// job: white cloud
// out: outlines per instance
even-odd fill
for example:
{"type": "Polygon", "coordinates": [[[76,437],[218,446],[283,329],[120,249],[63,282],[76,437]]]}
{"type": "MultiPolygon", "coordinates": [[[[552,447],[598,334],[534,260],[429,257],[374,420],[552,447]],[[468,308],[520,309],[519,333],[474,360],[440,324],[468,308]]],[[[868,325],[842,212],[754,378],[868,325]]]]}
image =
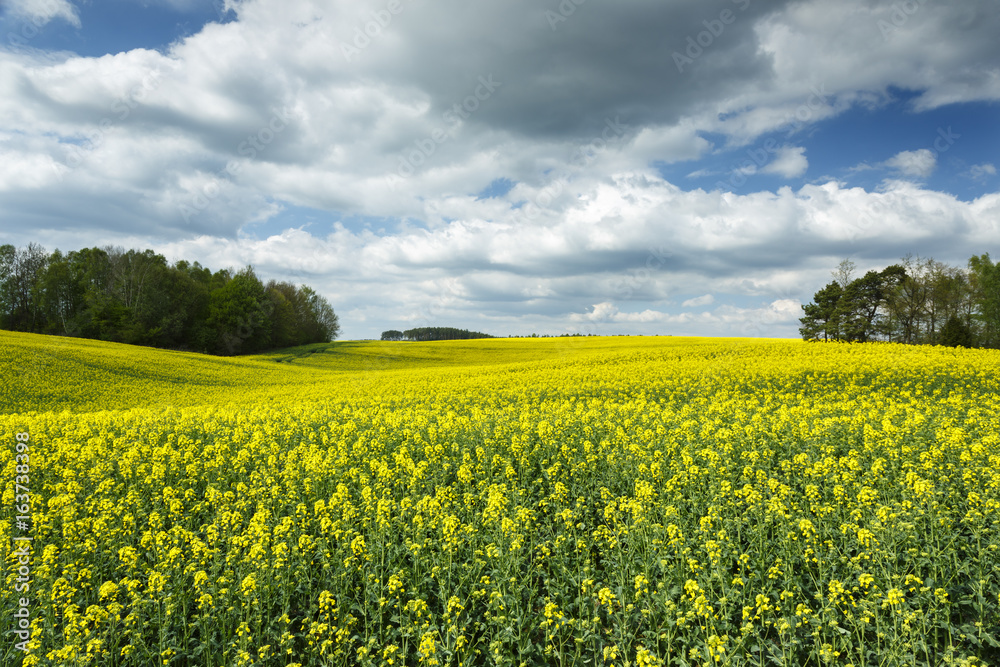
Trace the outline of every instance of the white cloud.
{"type": "Polygon", "coordinates": [[[709,333],[713,335],[760,336],[779,336],[793,324],[797,326],[801,311],[801,302],[795,299],[780,299],[757,307],[721,306],[712,311],[672,313],[650,309],[639,311],[622,311],[614,304],[607,302],[595,304],[590,312],[572,314],[569,320],[587,327],[593,327],[601,324],[638,325],[644,333],[672,333],[676,335],[691,335],[691,332],[709,333]]]}
{"type": "Polygon", "coordinates": [[[805,155],[805,148],[801,147],[781,147],[777,152],[773,160],[761,170],[765,173],[776,174],[788,178],[798,178],[805,174],[808,168],[808,161],[805,155]]]}
{"type": "MultiPolygon", "coordinates": [[[[921,92],[912,105],[918,111],[963,101],[1000,99],[1000,78],[997,74],[997,44],[988,42],[1000,27],[1000,16],[970,2],[957,13],[958,5],[920,3],[917,12],[886,36],[880,28],[880,21],[893,25],[900,6],[898,2],[863,0],[844,0],[835,4],[815,1],[796,2],[772,14],[754,27],[760,39],[760,48],[772,61],[775,81],[780,82],[782,90],[801,90],[804,97],[810,84],[822,84],[839,105],[848,98],[888,101],[885,91],[891,86],[921,92]],[[925,47],[929,43],[948,44],[931,55],[925,47]]],[[[822,109],[811,113],[814,119],[822,109]]]]}
{"type": "Polygon", "coordinates": [[[995,176],[997,172],[996,166],[990,163],[973,165],[964,175],[973,180],[980,181],[984,180],[989,176],[995,176]]]}
{"type": "MultiPolygon", "coordinates": [[[[991,195],[969,203],[904,182],[891,192],[875,193],[830,184],[746,195],[680,191],[666,182],[624,173],[609,183],[594,181],[580,187],[590,196],[565,206],[552,221],[524,226],[508,214],[488,222],[473,212],[492,210],[487,202],[438,200],[442,211],[459,204],[470,216],[432,229],[415,228],[386,236],[340,226],[327,235],[292,230],[261,240],[183,242],[172,246],[175,257],[197,258],[210,267],[251,264],[269,275],[288,276],[312,284],[348,309],[381,302],[383,316],[415,321],[431,310],[457,322],[488,316],[517,333],[522,317],[534,322],[544,313],[573,312],[560,322],[597,325],[662,326],[694,333],[745,335],[795,335],[800,304],[825,282],[838,258],[864,247],[882,253],[881,267],[893,262],[906,250],[948,261],[964,261],[967,257],[948,258],[938,252],[942,246],[974,248],[1000,241],[1000,231],[992,221],[1000,208],[1000,195],[991,195]],[[696,285],[715,295],[782,296],[755,307],[720,306],[705,316],[669,307],[675,285],[696,285]]],[[[694,300],[710,306],[706,295],[694,300]]]]}
{"type": "MultiPolygon", "coordinates": [[[[471,13],[456,2],[410,3],[349,63],[340,49],[385,1],[247,0],[227,3],[239,20],[211,24],[162,53],[141,49],[97,58],[0,52],[0,213],[15,242],[37,241],[65,249],[110,242],[159,247],[214,267],[251,263],[270,274],[301,278],[374,326],[388,318],[412,320],[439,303],[458,321],[480,316],[515,328],[522,318],[552,317],[553,328],[584,312],[589,323],[672,324],[704,332],[782,315],[766,328],[794,336],[793,304],[823,283],[839,258],[863,248],[870,259],[894,261],[907,250],[955,262],[999,239],[1000,195],[968,202],[900,180],[875,193],[830,182],[771,192],[723,193],[685,190],[662,179],[654,164],[679,162],[746,145],[759,152],[758,138],[782,128],[794,143],[798,133],[857,104],[884,105],[889,86],[922,91],[917,106],[1000,98],[996,11],[966,25],[955,5],[927,3],[887,40],[876,23],[891,12],[890,1],[854,0],[753,3],[688,73],[663,72],[663,63],[705,19],[703,3],[637,3],[631,12],[611,3],[587,5],[554,34],[536,3],[520,0],[471,13]],[[732,294],[761,300],[760,307],[719,306],[709,313],[675,312],[676,284],[699,296],[680,307],[710,306],[732,294]],[[459,122],[447,121],[446,111],[470,98],[490,73],[502,84],[459,122]],[[297,230],[274,228],[274,215],[303,206],[314,221],[297,230]],[[390,181],[401,163],[442,130],[448,139],[430,144],[412,175],[390,181]],[[499,176],[517,183],[508,194],[484,200],[474,197],[499,176]],[[275,110],[293,110],[280,132],[269,126],[275,110]],[[377,234],[349,221],[353,217],[389,231],[377,234]]],[[[800,178],[810,167],[804,147],[789,145],[733,172],[800,178]]],[[[902,152],[882,164],[904,178],[926,178],[936,166],[931,150],[902,152]]],[[[59,18],[79,26],[76,8],[64,0],[20,0],[12,7],[45,21],[59,18]]],[[[694,179],[719,167],[707,161],[684,170],[694,179]]],[[[971,167],[970,179],[996,175],[992,163],[971,167]]],[[[188,0],[157,0],[185,8],[188,0]]]]}
{"type": "Polygon", "coordinates": [[[14,15],[30,21],[39,28],[56,18],[60,18],[79,28],[81,24],[76,7],[67,0],[7,0],[9,11],[14,15]]]}
{"type": "Polygon", "coordinates": [[[697,159],[711,149],[711,143],[697,134],[697,128],[693,121],[689,119],[670,127],[654,127],[642,129],[635,138],[630,147],[630,153],[638,159],[653,160],[660,160],[668,163],[680,161],[697,159]]]}
{"type": "Polygon", "coordinates": [[[929,149],[920,149],[915,151],[903,151],[886,161],[885,165],[898,171],[902,176],[919,178],[923,179],[929,177],[935,168],[937,159],[935,153],[929,149]]]}
{"type": "Polygon", "coordinates": [[[848,168],[848,172],[856,173],[858,172],[871,171],[879,168],[878,166],[872,165],[867,162],[863,162],[848,168]]]}
{"type": "Polygon", "coordinates": [[[682,303],[682,307],[689,308],[710,305],[715,302],[714,296],[710,294],[707,294],[702,296],[686,300],[682,303]]]}
{"type": "MultiPolygon", "coordinates": [[[[247,0],[237,5],[239,20],[225,25],[211,23],[164,54],[141,50],[100,58],[71,58],[55,63],[34,62],[22,56],[0,54],[0,113],[6,129],[41,138],[41,161],[66,160],[68,142],[92,136],[107,118],[117,139],[87,153],[89,159],[110,163],[125,155],[146,163],[133,174],[121,169],[100,192],[141,189],[146,200],[176,203],[155,215],[157,226],[187,234],[191,224],[176,209],[231,160],[241,159],[240,146],[265,126],[273,109],[294,106],[297,118],[222,189],[245,202],[269,200],[356,215],[427,218],[428,192],[448,196],[478,192],[501,174],[519,183],[514,192],[530,203],[561,177],[566,184],[553,203],[556,215],[580,193],[575,183],[645,169],[650,163],[697,159],[714,147],[704,134],[717,131],[730,143],[747,142],[778,127],[806,125],[843,111],[867,89],[913,79],[911,59],[874,57],[903,47],[882,42],[876,28],[877,12],[860,0],[846,0],[846,18],[815,1],[775,6],[759,15],[746,14],[710,55],[750,54],[732,88],[725,69],[710,69],[672,81],[667,95],[643,79],[615,78],[610,91],[578,85],[572,71],[555,83],[537,64],[514,59],[483,36],[511,31],[540,48],[552,40],[543,16],[534,32],[500,14],[463,15],[463,28],[442,41],[438,25],[452,15],[450,6],[409,7],[371,40],[358,61],[347,62],[339,48],[380,4],[314,3],[301,0],[247,0]],[[460,125],[451,126],[442,112],[475,92],[478,78],[493,71],[504,84],[460,125]],[[452,132],[410,177],[388,184],[403,159],[442,127],[452,132]],[[881,69],[874,80],[856,61],[860,51],[881,69]],[[565,130],[565,119],[592,120],[593,127],[565,130]],[[617,115],[629,129],[602,136],[617,115]],[[834,40],[828,27],[856,26],[834,40]],[[756,62],[758,47],[774,61],[756,62]],[[450,57],[455,51],[475,54],[466,60],[450,57]],[[564,85],[567,98],[548,95],[564,85]],[[159,183],[149,184],[150,174],[160,174],[159,183]],[[649,109],[668,109],[654,118],[649,109]],[[131,113],[122,120],[123,102],[131,113]]],[[[794,179],[809,168],[803,147],[788,146],[761,167],[745,164],[733,172],[746,176],[761,170],[794,179]]],[[[229,216],[229,200],[219,196],[198,218],[217,218],[216,230],[236,234],[244,212],[229,216]]],[[[573,19],[584,34],[618,14],[604,7],[589,19],[582,13],[573,19]]],[[[948,29],[947,20],[925,7],[918,31],[948,29]]],[[[582,37],[571,37],[581,63],[591,63],[592,44],[582,37]]],[[[989,42],[977,32],[953,47],[981,51],[989,42]]],[[[467,202],[448,218],[476,214],[467,202]]],[[[675,36],[683,43],[688,29],[682,21],[675,36]]],[[[921,49],[925,61],[944,57],[921,49]]],[[[626,55],[642,59],[641,50],[630,49],[626,55]]]]}

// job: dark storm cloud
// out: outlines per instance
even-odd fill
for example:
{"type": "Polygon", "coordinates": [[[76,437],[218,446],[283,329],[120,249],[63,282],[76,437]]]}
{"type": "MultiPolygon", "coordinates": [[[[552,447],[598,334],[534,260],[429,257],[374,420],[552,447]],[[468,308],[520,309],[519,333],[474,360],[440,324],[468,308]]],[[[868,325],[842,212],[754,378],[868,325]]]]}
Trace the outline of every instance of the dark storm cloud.
{"type": "Polygon", "coordinates": [[[416,3],[393,27],[403,44],[379,54],[380,43],[373,44],[371,58],[358,63],[358,69],[406,85],[416,85],[431,95],[436,112],[443,113],[466,98],[478,76],[491,74],[503,84],[502,93],[471,117],[471,122],[534,138],[586,137],[600,131],[607,117],[621,116],[634,126],[670,124],[683,115],[739,94],[741,90],[766,84],[771,66],[768,57],[759,53],[753,25],[760,17],[778,10],[787,3],[738,0],[663,2],[644,1],[601,3],[591,0],[578,5],[571,0],[538,2],[523,0],[485,6],[454,2],[416,3]]]}

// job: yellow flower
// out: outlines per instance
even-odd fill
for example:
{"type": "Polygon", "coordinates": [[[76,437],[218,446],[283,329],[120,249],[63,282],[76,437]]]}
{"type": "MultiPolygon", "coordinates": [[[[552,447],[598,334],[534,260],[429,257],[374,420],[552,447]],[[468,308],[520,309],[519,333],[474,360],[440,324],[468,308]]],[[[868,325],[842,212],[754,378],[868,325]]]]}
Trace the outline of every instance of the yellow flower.
{"type": "Polygon", "coordinates": [[[427,632],[422,635],[418,648],[418,652],[420,656],[420,662],[431,665],[435,665],[439,663],[434,657],[436,650],[435,633],[431,632],[427,632]]]}
{"type": "Polygon", "coordinates": [[[243,595],[248,597],[253,595],[256,591],[256,579],[253,574],[249,574],[242,580],[240,588],[243,595]]]}
{"type": "Polygon", "coordinates": [[[114,598],[118,592],[118,585],[111,581],[107,581],[99,588],[99,598],[102,600],[106,600],[110,598],[114,598]]]}
{"type": "Polygon", "coordinates": [[[598,599],[601,605],[605,606],[608,612],[612,613],[617,602],[617,598],[609,588],[605,587],[598,591],[598,599]]]}

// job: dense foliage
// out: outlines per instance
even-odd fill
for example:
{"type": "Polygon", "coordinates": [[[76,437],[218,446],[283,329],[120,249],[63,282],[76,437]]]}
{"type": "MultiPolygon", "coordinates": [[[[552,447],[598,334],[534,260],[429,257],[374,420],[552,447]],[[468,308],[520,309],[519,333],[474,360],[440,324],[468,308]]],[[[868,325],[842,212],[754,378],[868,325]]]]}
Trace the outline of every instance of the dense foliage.
{"type": "Polygon", "coordinates": [[[264,285],[249,266],[237,273],[227,270],[213,273],[196,262],[179,261],[170,266],[164,257],[149,250],[139,251],[110,247],[49,254],[36,243],[26,247],[0,246],[0,329],[63,335],[228,355],[334,340],[340,331],[337,317],[327,301],[308,287],[272,281],[264,285]]]}
{"type": "MultiPolygon", "coordinates": [[[[32,635],[24,665],[176,666],[481,665],[810,665],[997,664],[1000,632],[1000,351],[861,344],[808,345],[800,341],[651,338],[503,339],[438,343],[336,343],[259,356],[228,359],[0,332],[0,370],[5,378],[0,433],[30,432],[32,537],[30,608],[32,635]]],[[[0,607],[13,610],[17,559],[8,550],[0,607]]],[[[21,533],[7,513],[0,522],[2,544],[21,533]]],[[[3,460],[3,479],[15,479],[13,445],[3,460]]],[[[5,642],[0,664],[19,664],[12,641],[5,642]]],[[[0,634],[9,638],[13,615],[0,615],[0,634]]],[[[5,484],[2,503],[13,507],[14,484],[5,484]]]]}
{"type": "Polygon", "coordinates": [[[1000,347],[1000,264],[994,264],[987,253],[970,259],[967,269],[948,266],[932,259],[904,258],[902,262],[880,271],[869,271],[861,278],[853,278],[853,263],[845,260],[834,274],[835,279],[816,293],[813,302],[803,306],[800,333],[805,340],[838,340],[863,342],[879,340],[912,344],[936,344],[967,347],[1000,347]]]}
{"type": "Polygon", "coordinates": [[[423,327],[410,329],[405,331],[389,330],[382,332],[381,341],[430,341],[453,340],[462,340],[492,338],[489,334],[449,327],[423,327]]]}

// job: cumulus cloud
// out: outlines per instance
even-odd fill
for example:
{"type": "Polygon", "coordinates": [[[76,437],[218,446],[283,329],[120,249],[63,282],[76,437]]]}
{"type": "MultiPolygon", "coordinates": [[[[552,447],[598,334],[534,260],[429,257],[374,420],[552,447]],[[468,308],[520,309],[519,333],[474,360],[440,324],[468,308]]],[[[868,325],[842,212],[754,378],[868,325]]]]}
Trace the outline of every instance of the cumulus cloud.
{"type": "Polygon", "coordinates": [[[765,173],[777,174],[787,178],[798,178],[805,174],[808,168],[808,161],[805,155],[805,148],[801,147],[782,147],[777,152],[773,160],[761,170],[765,173]]]}
{"type": "MultiPolygon", "coordinates": [[[[752,4],[696,64],[698,71],[661,73],[660,68],[711,12],[704,3],[690,1],[654,7],[638,3],[584,6],[553,33],[541,7],[526,2],[470,14],[451,1],[427,6],[406,5],[383,26],[368,26],[384,3],[250,0],[233,5],[239,20],[223,25],[211,23],[162,54],[141,51],[100,58],[75,58],[51,65],[1,55],[7,129],[49,138],[48,157],[65,161],[66,144],[97,132],[107,117],[124,145],[141,154],[150,134],[173,139],[174,150],[159,146],[153,156],[165,176],[153,197],[161,201],[193,199],[230,160],[240,159],[244,140],[261,131],[274,107],[295,106],[300,120],[254,156],[254,167],[225,179],[235,185],[296,205],[368,215],[406,217],[418,213],[426,192],[479,192],[499,175],[530,185],[545,181],[552,171],[597,173],[698,158],[714,148],[714,133],[728,144],[747,142],[790,122],[811,124],[847,109],[862,89],[878,90],[920,77],[928,90],[948,85],[950,66],[938,52],[922,52],[922,62],[936,61],[924,71],[897,53],[904,45],[881,39],[875,25],[887,8],[858,0],[843,3],[844,18],[818,2],[752,4]],[[138,101],[130,95],[144,75],[157,72],[167,75],[138,101]],[[500,83],[485,100],[475,98],[482,76],[500,83]],[[463,29],[442,33],[439,27],[459,20],[463,29]],[[358,49],[358,58],[346,59],[342,46],[358,49]],[[828,24],[846,27],[835,41],[828,24]],[[121,101],[136,108],[123,120],[121,101]],[[860,56],[876,68],[855,66],[860,56]]],[[[982,56],[968,72],[989,71],[987,51],[997,49],[982,24],[997,25],[988,15],[954,47],[982,56]]],[[[762,169],[768,173],[797,178],[809,167],[802,147],[787,147],[762,169]]],[[[907,28],[945,37],[955,29],[946,12],[929,8],[907,28]]],[[[164,208],[157,222],[182,232],[190,222],[164,208]]],[[[204,217],[225,217],[214,205],[204,217]]]]}
{"type": "MultiPolygon", "coordinates": [[[[411,322],[435,319],[462,322],[480,322],[498,332],[529,333],[548,320],[550,334],[586,325],[598,333],[622,325],[635,332],[714,333],[724,331],[731,335],[794,335],[802,303],[825,282],[838,259],[864,249],[875,269],[899,259],[899,247],[948,260],[947,249],[973,247],[1000,240],[1000,231],[992,221],[1000,209],[1000,196],[993,195],[968,203],[903,182],[894,190],[876,194],[831,183],[739,196],[728,193],[684,192],[650,175],[622,174],[611,183],[592,182],[583,191],[587,193],[552,222],[524,225],[511,215],[488,221],[455,220],[432,229],[418,227],[387,235],[340,226],[319,237],[304,230],[290,230],[259,240],[247,238],[229,241],[209,237],[170,245],[173,257],[198,257],[209,266],[252,264],[266,274],[302,281],[322,289],[335,304],[361,309],[381,321],[411,322]],[[721,305],[704,316],[671,308],[679,284],[705,289],[706,295],[681,303],[682,308],[713,306],[718,293],[753,302],[769,295],[781,295],[761,305],[721,305]],[[378,317],[367,304],[381,304],[378,317]]],[[[459,208],[489,205],[471,199],[453,204],[459,208]]]]}
{"type": "Polygon", "coordinates": [[[29,20],[39,28],[57,17],[79,28],[81,24],[76,7],[67,0],[7,0],[6,4],[9,12],[20,18],[29,20]]]}
{"type": "Polygon", "coordinates": [[[973,180],[980,181],[984,180],[989,176],[995,176],[997,172],[996,166],[990,163],[973,165],[964,175],[973,180]]]}
{"type": "MultiPolygon", "coordinates": [[[[905,26],[884,37],[877,24],[893,12],[889,0],[751,2],[690,67],[678,72],[673,57],[732,1],[584,3],[553,30],[543,5],[525,0],[486,4],[472,13],[458,0],[400,4],[402,10],[372,27],[383,0],[227,0],[231,23],[210,23],[161,52],[141,49],[100,57],[0,52],[0,217],[9,222],[13,242],[39,241],[64,248],[115,242],[162,248],[174,258],[195,258],[212,267],[252,263],[264,272],[308,281],[372,328],[385,321],[413,321],[430,312],[517,329],[523,321],[618,323],[704,328],[741,321],[799,302],[842,256],[863,250],[872,262],[897,259],[899,248],[949,259],[998,239],[996,194],[968,202],[900,180],[875,193],[833,182],[743,194],[685,190],[663,178],[659,165],[683,163],[754,143],[777,129],[804,129],[861,104],[882,104],[890,86],[921,91],[914,105],[923,109],[963,101],[999,99],[1000,17],[987,2],[924,4],[905,26]],[[689,294],[769,298],[771,305],[719,306],[708,315],[672,311],[678,284],[689,294]],[[283,230],[280,216],[303,210],[311,224],[283,230]],[[500,178],[514,185],[507,193],[482,199],[475,196],[500,178]]],[[[783,146],[764,163],[740,167],[791,179],[804,176],[810,166],[803,146],[783,146]]],[[[936,166],[931,150],[902,151],[883,164],[905,179],[926,178],[936,166]]],[[[10,7],[47,21],[58,18],[79,26],[76,8],[64,0],[19,0],[10,7]]],[[[774,320],[766,329],[794,336],[794,319],[774,320]]],[[[693,178],[712,174],[715,164],[682,169],[693,178]]],[[[976,165],[969,177],[996,175],[992,165],[976,165]]],[[[178,8],[187,0],[158,0],[178,8]]]]}
{"type": "Polygon", "coordinates": [[[915,151],[903,151],[888,160],[884,164],[900,173],[903,177],[912,177],[922,179],[928,178],[935,168],[937,163],[937,155],[929,149],[920,149],[915,151]]]}
{"type": "Polygon", "coordinates": [[[571,321],[592,326],[599,324],[614,324],[640,326],[643,333],[672,333],[676,335],[688,335],[692,332],[710,330],[716,335],[759,336],[771,335],[794,322],[801,316],[801,303],[793,299],[780,299],[767,304],[751,307],[721,306],[712,311],[672,313],[648,309],[640,311],[623,311],[611,303],[595,304],[589,312],[575,313],[570,317],[571,321]]]}
{"type": "Polygon", "coordinates": [[[710,305],[715,302],[714,296],[710,294],[707,294],[702,296],[686,300],[682,303],[682,307],[689,308],[710,305]]]}

